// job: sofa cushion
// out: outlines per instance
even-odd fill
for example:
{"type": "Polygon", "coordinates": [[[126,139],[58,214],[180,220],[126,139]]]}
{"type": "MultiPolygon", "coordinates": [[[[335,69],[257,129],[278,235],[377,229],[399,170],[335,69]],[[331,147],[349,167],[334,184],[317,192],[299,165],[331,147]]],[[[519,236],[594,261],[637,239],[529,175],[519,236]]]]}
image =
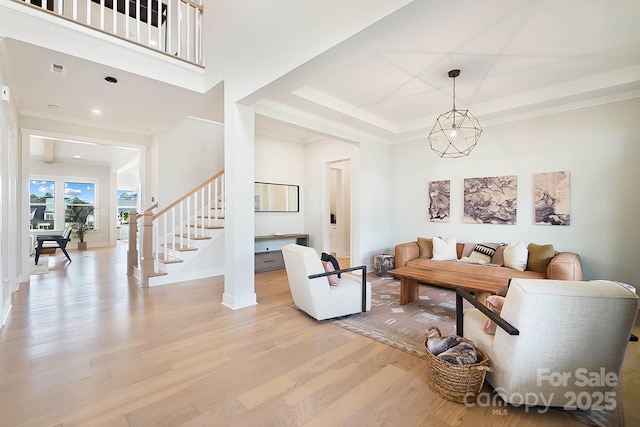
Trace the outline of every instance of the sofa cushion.
{"type": "Polygon", "coordinates": [[[457,245],[457,258],[459,259],[465,257],[469,257],[471,254],[475,246],[475,243],[462,243],[458,242],[457,245]]]}
{"type": "Polygon", "coordinates": [[[433,260],[457,260],[457,247],[456,236],[449,238],[445,240],[438,237],[433,237],[433,260]]]}
{"type": "Polygon", "coordinates": [[[549,244],[545,245],[539,245],[531,243],[527,246],[528,254],[527,269],[530,270],[542,273],[546,273],[548,265],[556,254],[553,245],[549,244]]]}
{"type": "Polygon", "coordinates": [[[492,258],[491,263],[500,266],[504,266],[504,250],[507,246],[504,244],[500,244],[502,245],[498,246],[492,258]]]}
{"type": "Polygon", "coordinates": [[[424,258],[432,258],[433,254],[433,243],[431,238],[417,237],[417,243],[419,247],[419,257],[424,258]]]}
{"type": "Polygon", "coordinates": [[[509,268],[520,271],[525,271],[527,266],[528,251],[521,240],[517,242],[510,242],[504,250],[504,265],[509,268]]]}

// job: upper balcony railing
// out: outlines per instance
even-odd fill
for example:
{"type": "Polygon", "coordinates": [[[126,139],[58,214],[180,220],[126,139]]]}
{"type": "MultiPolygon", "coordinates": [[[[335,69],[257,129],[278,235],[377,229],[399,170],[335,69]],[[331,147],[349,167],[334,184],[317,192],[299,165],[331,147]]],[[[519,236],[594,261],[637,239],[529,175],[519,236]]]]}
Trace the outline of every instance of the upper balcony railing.
{"type": "Polygon", "coordinates": [[[202,28],[203,0],[35,0],[23,0],[24,2],[76,22],[165,53],[202,66],[202,28]]]}

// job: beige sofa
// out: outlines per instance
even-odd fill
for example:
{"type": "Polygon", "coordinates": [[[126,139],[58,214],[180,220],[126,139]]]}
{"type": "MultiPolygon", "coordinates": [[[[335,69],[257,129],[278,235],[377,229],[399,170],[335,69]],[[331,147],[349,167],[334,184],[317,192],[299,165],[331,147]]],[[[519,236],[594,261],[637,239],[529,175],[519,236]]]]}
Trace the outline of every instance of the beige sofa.
{"type": "MultiPolygon", "coordinates": [[[[395,245],[395,269],[407,266],[422,268],[430,270],[449,271],[477,276],[488,276],[506,279],[516,278],[568,280],[578,281],[582,280],[582,266],[580,257],[577,253],[552,251],[553,257],[546,256],[546,259],[539,259],[538,253],[541,246],[533,244],[529,245],[529,257],[526,270],[521,271],[504,266],[503,254],[505,247],[504,245],[499,246],[488,264],[481,265],[464,262],[460,259],[469,257],[477,243],[456,243],[457,260],[434,260],[427,256],[420,257],[420,248],[417,241],[395,245]]],[[[547,250],[548,255],[549,245],[545,245],[547,250]]]]}

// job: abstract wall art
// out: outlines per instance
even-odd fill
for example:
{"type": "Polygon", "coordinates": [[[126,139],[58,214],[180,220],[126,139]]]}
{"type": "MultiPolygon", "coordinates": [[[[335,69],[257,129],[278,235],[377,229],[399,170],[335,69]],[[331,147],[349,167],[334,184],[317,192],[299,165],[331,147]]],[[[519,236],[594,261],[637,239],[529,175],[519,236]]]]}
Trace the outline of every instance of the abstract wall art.
{"type": "Polygon", "coordinates": [[[503,224],[516,224],[517,202],[517,176],[512,175],[510,176],[484,177],[482,178],[468,178],[464,179],[464,213],[463,222],[468,223],[503,224]]]}
{"type": "Polygon", "coordinates": [[[534,196],[534,223],[541,225],[570,225],[570,174],[568,171],[550,172],[533,174],[534,196]]]}
{"type": "Polygon", "coordinates": [[[428,186],[429,198],[429,206],[428,213],[430,222],[449,222],[450,214],[450,180],[443,180],[441,181],[430,181],[428,186]]]}

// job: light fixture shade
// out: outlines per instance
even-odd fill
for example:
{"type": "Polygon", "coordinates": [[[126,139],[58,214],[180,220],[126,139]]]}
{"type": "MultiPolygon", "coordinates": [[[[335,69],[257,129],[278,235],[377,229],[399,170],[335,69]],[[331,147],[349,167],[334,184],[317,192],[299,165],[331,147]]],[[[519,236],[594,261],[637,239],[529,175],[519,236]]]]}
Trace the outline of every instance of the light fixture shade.
{"type": "Polygon", "coordinates": [[[459,110],[453,109],[440,115],[436,121],[428,137],[431,149],[435,152],[442,158],[455,158],[468,156],[475,146],[476,146],[482,132],[478,119],[471,113],[467,110],[459,110]]]}

